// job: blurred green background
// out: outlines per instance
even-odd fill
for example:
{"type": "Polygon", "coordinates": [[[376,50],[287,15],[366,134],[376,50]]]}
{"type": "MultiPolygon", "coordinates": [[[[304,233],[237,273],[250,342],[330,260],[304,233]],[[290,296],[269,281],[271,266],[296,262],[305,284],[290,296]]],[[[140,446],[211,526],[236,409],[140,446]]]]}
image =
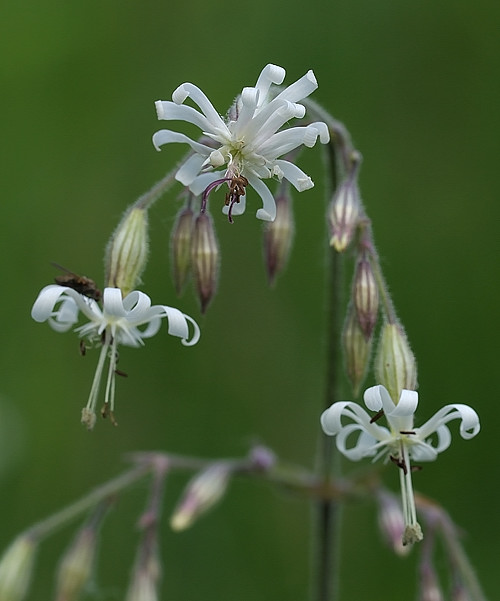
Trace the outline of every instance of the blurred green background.
{"type": "MultiPolygon", "coordinates": [[[[499,523],[496,449],[498,404],[498,274],[500,206],[498,202],[500,6],[490,0],[401,2],[397,0],[311,2],[181,2],[55,1],[15,3],[7,0],[0,6],[0,73],[2,136],[0,225],[3,327],[0,363],[0,545],[2,549],[20,531],[124,469],[124,454],[131,450],[162,449],[205,456],[240,456],[257,440],[271,446],[279,456],[310,466],[314,459],[324,373],[324,206],[319,186],[294,198],[297,229],[291,263],[273,291],[268,288],[262,261],[261,224],[254,219],[255,203],[231,226],[214,210],[222,257],[219,294],[203,319],[191,292],[176,300],[169,271],[169,234],[179,203],[176,188],[152,209],[151,260],[144,277],[144,289],[156,303],[176,305],[199,320],[203,338],[195,348],[185,348],[163,331],[141,349],[122,349],[120,364],[130,378],[118,381],[118,429],[101,420],[90,434],[78,422],[94,374],[97,352],[79,357],[77,338],[30,321],[30,308],[39,290],[54,277],[51,260],[100,280],[104,247],[124,208],[162,176],[185,148],[154,150],[150,137],[159,127],[152,102],[166,98],[184,80],[198,84],[223,113],[242,86],[251,85],[268,61],[286,67],[288,84],[313,68],[321,86],[313,97],[347,125],[364,157],[361,185],[390,287],[419,362],[420,418],[425,419],[446,402],[472,403],[482,418],[482,433],[467,443],[456,434],[453,447],[416,477],[416,488],[444,503],[464,532],[465,545],[491,600],[497,587],[499,523]]],[[[165,518],[162,545],[164,580],[162,599],[235,599],[244,600],[304,599],[308,589],[310,511],[307,504],[254,483],[237,481],[220,507],[185,534],[171,534],[165,518]]],[[[376,529],[374,505],[363,503],[345,508],[342,549],[343,600],[362,599],[369,582],[371,601],[386,600],[396,590],[400,598],[414,599],[418,548],[406,559],[395,558],[384,546],[376,529]]],[[[146,497],[141,485],[121,500],[105,523],[94,600],[123,599],[137,539],[135,524],[146,497]]],[[[74,529],[67,528],[42,547],[37,566],[35,600],[52,598],[54,566],[74,529]]],[[[318,148],[303,153],[302,167],[321,184],[320,153],[318,148]]],[[[169,481],[165,504],[167,518],[186,479],[178,476],[169,481]]],[[[396,474],[389,469],[387,485],[397,491],[396,474]]]]}

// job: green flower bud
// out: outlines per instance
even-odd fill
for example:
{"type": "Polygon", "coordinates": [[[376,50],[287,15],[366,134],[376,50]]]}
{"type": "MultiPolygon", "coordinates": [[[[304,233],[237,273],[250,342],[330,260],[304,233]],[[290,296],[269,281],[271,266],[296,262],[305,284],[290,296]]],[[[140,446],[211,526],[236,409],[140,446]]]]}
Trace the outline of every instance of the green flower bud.
{"type": "Polygon", "coordinates": [[[373,332],[378,315],[379,301],[379,294],[377,285],[371,264],[366,258],[361,258],[357,264],[354,278],[353,293],[353,299],[356,310],[357,317],[362,330],[366,339],[370,338],[373,332]]]}
{"type": "Polygon", "coordinates": [[[91,577],[95,554],[97,539],[95,529],[91,527],[84,527],[78,533],[74,541],[63,557],[58,571],[57,580],[57,590],[56,601],[77,601],[85,586],[91,577]]]}
{"type": "Polygon", "coordinates": [[[294,225],[292,208],[287,186],[284,192],[275,199],[276,207],[276,216],[274,221],[266,222],[264,229],[264,253],[269,283],[273,284],[277,275],[281,272],[286,264],[291,248],[294,232],[294,225]]]}
{"type": "Polygon", "coordinates": [[[206,213],[200,213],[195,221],[191,249],[192,269],[195,281],[197,292],[200,300],[202,313],[204,313],[217,288],[219,260],[219,250],[211,217],[206,213]]]}
{"type": "Polygon", "coordinates": [[[416,360],[411,350],[405,333],[401,325],[398,321],[397,323],[385,323],[382,329],[379,343],[375,360],[375,373],[377,383],[385,386],[395,404],[398,404],[402,389],[412,390],[416,390],[417,386],[417,371],[416,360]]]}
{"type": "Polygon", "coordinates": [[[358,320],[354,306],[351,304],[348,309],[348,312],[344,327],[342,339],[347,373],[349,379],[353,390],[354,396],[358,395],[366,376],[370,360],[372,344],[372,338],[366,338],[358,320]]]}
{"type": "Polygon", "coordinates": [[[139,550],[139,558],[134,568],[131,581],[126,596],[126,601],[159,601],[158,586],[161,575],[161,567],[157,551],[146,552],[141,547],[139,550]]]}
{"type": "Polygon", "coordinates": [[[147,263],[148,247],[148,223],[146,209],[132,208],[126,212],[107,246],[106,257],[107,274],[106,279],[108,287],[119,288],[124,297],[136,288],[140,281],[141,275],[147,263]]]}
{"type": "Polygon", "coordinates": [[[0,601],[21,601],[25,598],[30,582],[34,564],[35,553],[36,547],[35,543],[29,535],[25,534],[17,537],[4,553],[0,561],[0,601]]]}
{"type": "Polygon", "coordinates": [[[189,206],[181,210],[177,217],[171,236],[171,244],[173,272],[174,283],[177,294],[180,295],[183,289],[190,272],[191,262],[191,245],[194,225],[193,212],[189,206]]]}
{"type": "Polygon", "coordinates": [[[336,191],[328,208],[328,218],[330,229],[330,246],[333,246],[337,252],[343,252],[350,244],[354,236],[359,221],[360,211],[360,201],[358,187],[355,179],[349,178],[341,183],[336,191]]]}

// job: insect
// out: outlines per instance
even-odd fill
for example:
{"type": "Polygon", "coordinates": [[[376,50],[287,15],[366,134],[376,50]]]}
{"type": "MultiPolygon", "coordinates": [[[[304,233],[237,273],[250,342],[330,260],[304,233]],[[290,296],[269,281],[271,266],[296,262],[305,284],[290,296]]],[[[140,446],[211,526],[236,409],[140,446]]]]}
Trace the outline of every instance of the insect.
{"type": "Polygon", "coordinates": [[[84,276],[77,275],[56,263],[52,263],[53,266],[64,272],[64,274],[55,277],[55,282],[60,285],[71,288],[83,295],[96,301],[101,300],[101,292],[93,280],[84,276]]]}

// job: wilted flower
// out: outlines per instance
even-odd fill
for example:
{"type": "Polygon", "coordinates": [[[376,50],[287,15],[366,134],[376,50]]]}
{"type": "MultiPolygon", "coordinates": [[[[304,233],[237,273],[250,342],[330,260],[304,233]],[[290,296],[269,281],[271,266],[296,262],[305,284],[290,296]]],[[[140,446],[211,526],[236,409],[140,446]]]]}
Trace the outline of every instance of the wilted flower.
{"type": "Polygon", "coordinates": [[[55,285],[49,285],[42,289],[33,306],[31,314],[34,320],[38,322],[47,321],[52,328],[60,332],[66,331],[77,323],[80,310],[89,321],[75,330],[82,338],[86,338],[92,343],[102,346],[95,375],[87,405],[82,412],[82,421],[90,430],[95,424],[95,410],[105,361],[109,356],[109,366],[106,386],[104,406],[102,412],[103,416],[109,416],[113,422],[115,383],[118,356],[117,349],[119,344],[135,347],[143,345],[145,339],[153,336],[158,332],[163,318],[167,317],[169,334],[181,338],[184,345],[191,346],[197,342],[200,334],[198,326],[194,320],[177,309],[162,305],[151,306],[151,300],[144,292],[133,291],[123,298],[119,288],[106,288],[103,293],[102,310],[97,302],[80,294],[71,288],[55,285]],[[194,329],[190,337],[189,322],[194,329]]]}
{"type": "Polygon", "coordinates": [[[327,125],[320,121],[306,126],[281,129],[291,119],[305,117],[305,107],[297,103],[311,94],[317,87],[317,82],[312,70],[308,71],[303,77],[274,96],[270,91],[273,84],[280,85],[283,81],[286,73],[283,68],[269,63],[262,71],[254,87],[245,87],[236,100],[226,119],[222,119],[205,94],[196,86],[190,83],[184,83],[173,92],[172,101],[156,101],[156,108],[159,120],[180,120],[196,125],[208,140],[195,141],[183,134],[169,130],[160,130],[153,135],[153,142],[156,148],[169,143],[187,143],[194,152],[181,166],[176,174],[176,179],[187,187],[196,195],[202,194],[202,212],[205,207],[209,192],[224,183],[228,186],[225,203],[225,211],[229,216],[243,213],[245,209],[246,187],[251,186],[261,196],[263,206],[255,215],[260,219],[271,221],[275,219],[276,209],[273,196],[262,180],[274,177],[281,181],[284,177],[299,191],[310,189],[314,185],[311,179],[293,163],[279,158],[303,145],[309,147],[314,146],[318,137],[321,143],[329,143],[329,133],[327,125]],[[183,104],[190,97],[200,110],[183,104]]]}
{"type": "Polygon", "coordinates": [[[448,448],[451,442],[451,435],[446,423],[454,419],[461,419],[460,434],[465,439],[470,439],[478,433],[480,428],[478,414],[470,407],[463,404],[450,404],[443,407],[430,419],[420,427],[414,427],[414,416],[418,403],[418,395],[415,391],[403,390],[396,405],[384,386],[378,385],[366,390],[364,396],[366,407],[378,413],[371,418],[365,410],[356,403],[347,401],[335,403],[321,415],[322,427],[326,434],[336,436],[336,444],[339,451],[349,459],[357,461],[365,457],[373,457],[374,461],[381,457],[392,460],[400,469],[400,478],[405,529],[403,544],[408,544],[422,539],[422,533],[417,520],[411,475],[412,471],[410,459],[418,461],[431,461],[436,459],[438,454],[448,448]],[[375,422],[383,413],[389,427],[380,426],[375,422]],[[341,420],[344,415],[353,422],[344,425],[341,420]]]}

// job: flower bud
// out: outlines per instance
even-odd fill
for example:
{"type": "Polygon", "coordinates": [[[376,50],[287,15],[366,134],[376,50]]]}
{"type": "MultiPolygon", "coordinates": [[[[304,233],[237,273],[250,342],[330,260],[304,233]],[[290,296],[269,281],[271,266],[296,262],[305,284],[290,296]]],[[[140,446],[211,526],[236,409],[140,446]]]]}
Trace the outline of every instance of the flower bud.
{"type": "Polygon", "coordinates": [[[0,561],[0,601],[21,601],[25,598],[30,582],[33,569],[36,547],[35,543],[29,535],[25,534],[17,537],[4,553],[0,561]]]}
{"type": "Polygon", "coordinates": [[[219,259],[219,250],[211,217],[206,213],[200,213],[195,221],[192,240],[191,249],[192,268],[198,295],[200,300],[202,313],[204,313],[215,292],[217,286],[219,259]]]}
{"type": "Polygon", "coordinates": [[[427,561],[423,561],[420,567],[420,582],[419,601],[444,601],[445,598],[441,589],[436,572],[432,565],[427,561]]]}
{"type": "Polygon", "coordinates": [[[379,299],[378,288],[370,261],[365,258],[361,258],[358,262],[354,279],[353,294],[353,299],[358,320],[364,335],[367,340],[371,337],[378,315],[379,299]]]}
{"type": "Polygon", "coordinates": [[[400,556],[408,555],[411,547],[402,545],[402,540],[405,527],[404,518],[401,505],[396,497],[392,494],[383,490],[377,491],[378,511],[378,521],[379,527],[385,539],[394,552],[400,556]]]}
{"type": "Polygon", "coordinates": [[[405,333],[400,323],[385,323],[382,329],[375,360],[375,370],[376,380],[378,384],[382,384],[388,391],[394,403],[397,405],[402,389],[412,390],[416,390],[417,386],[417,368],[415,358],[411,350],[405,333]]]}
{"type": "Polygon", "coordinates": [[[148,247],[148,228],[147,213],[145,209],[132,208],[125,213],[108,244],[106,252],[107,282],[108,287],[120,288],[124,297],[137,287],[140,282],[140,277],[147,263],[148,247]]]}
{"type": "Polygon", "coordinates": [[[273,284],[277,275],[281,272],[286,264],[290,251],[294,233],[294,223],[290,197],[287,189],[275,199],[276,207],[276,216],[274,221],[266,222],[264,229],[264,253],[269,283],[273,284]]]}
{"type": "Polygon", "coordinates": [[[209,467],[195,475],[193,479],[189,482],[180,501],[171,518],[171,526],[174,530],[179,531],[190,527],[197,518],[217,504],[224,495],[226,491],[232,471],[230,463],[225,462],[220,462],[209,465],[209,467]]]}
{"type": "Polygon", "coordinates": [[[72,544],[63,557],[59,567],[57,578],[57,590],[56,601],[77,601],[85,586],[91,577],[97,541],[96,532],[93,527],[84,527],[78,533],[72,544]]]}
{"type": "Polygon", "coordinates": [[[359,221],[360,211],[360,203],[359,192],[356,180],[352,177],[342,182],[337,189],[328,208],[328,218],[331,236],[330,239],[330,245],[334,247],[337,252],[343,252],[348,246],[352,240],[359,221]]]}
{"type": "Polygon", "coordinates": [[[144,553],[143,549],[139,549],[139,560],[137,561],[133,571],[131,582],[128,589],[126,597],[126,601],[158,601],[158,585],[161,574],[161,568],[157,552],[148,553],[144,553]]]}
{"type": "Polygon", "coordinates": [[[358,395],[362,384],[366,376],[370,360],[372,344],[372,338],[367,339],[364,334],[359,323],[354,306],[350,304],[348,310],[347,317],[344,326],[342,341],[343,343],[347,374],[352,386],[354,396],[358,395]]]}
{"type": "Polygon", "coordinates": [[[190,272],[191,260],[191,244],[193,232],[193,212],[190,207],[185,207],[179,213],[171,235],[172,262],[174,283],[177,294],[180,295],[183,289],[190,272]]]}

